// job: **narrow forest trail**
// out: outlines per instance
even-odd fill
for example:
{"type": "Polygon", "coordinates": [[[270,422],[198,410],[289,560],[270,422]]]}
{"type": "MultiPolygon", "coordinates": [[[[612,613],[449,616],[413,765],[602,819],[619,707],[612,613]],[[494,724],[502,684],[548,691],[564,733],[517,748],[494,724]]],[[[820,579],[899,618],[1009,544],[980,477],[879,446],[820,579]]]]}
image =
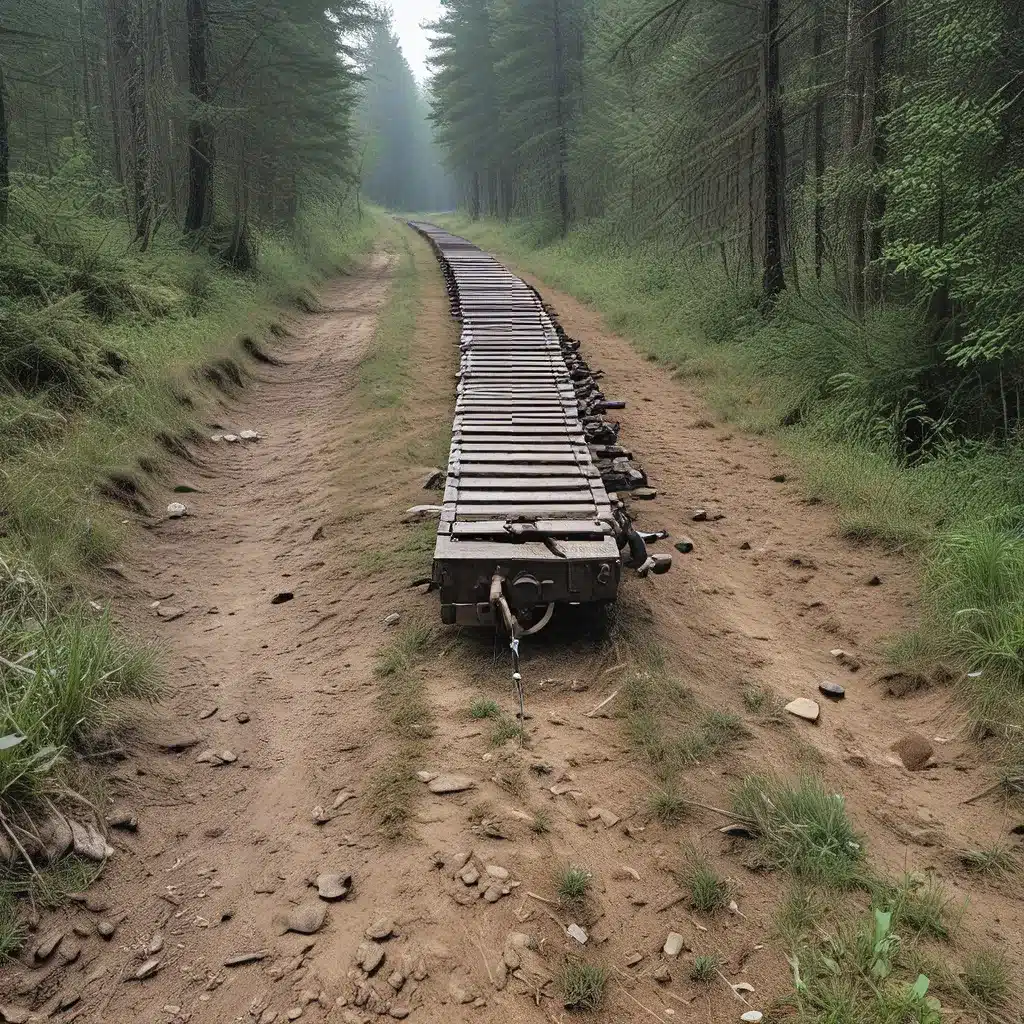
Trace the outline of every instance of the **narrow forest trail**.
{"type": "MultiPolygon", "coordinates": [[[[423,474],[448,433],[458,348],[440,275],[426,243],[404,230],[361,271],[326,288],[323,312],[295,317],[278,366],[260,366],[256,381],[220,410],[224,428],[260,430],[260,443],[204,447],[187,518],[161,523],[127,556],[113,607],[166,647],[167,699],[141,722],[105,788],[107,799],[139,816],[138,834],[111,833],[117,852],[84,906],[45,919],[38,934],[63,931],[80,955],[3,972],[1,1003],[68,1021],[196,1022],[387,1019],[516,1023],[569,1020],[549,983],[576,947],[563,930],[571,922],[588,928],[587,956],[608,968],[604,1020],[732,1021],[789,991],[789,969],[772,923],[788,881],[746,866],[749,848],[716,832],[724,819],[703,809],[672,828],[650,818],[651,777],[632,755],[620,720],[588,714],[621,686],[630,652],[563,631],[525,646],[530,746],[491,745],[490,722],[471,719],[468,707],[481,695],[511,707],[508,665],[489,639],[436,629],[436,599],[409,586],[429,565],[422,528],[400,524],[406,507],[432,500],[422,489],[423,474]],[[672,874],[695,843],[730,881],[739,914],[688,910],[672,874]],[[383,320],[398,300],[415,309],[415,333],[394,349],[396,363],[365,370],[383,320]],[[553,872],[571,862],[592,873],[592,894],[577,915],[558,904],[553,872]],[[465,775],[472,788],[443,796],[407,779],[411,771],[465,775]],[[281,933],[274,919],[298,908],[327,913],[310,935],[281,933]],[[349,898],[323,903],[309,882],[328,873],[352,874],[349,898]],[[721,977],[707,986],[688,979],[693,954],[719,954],[721,977]],[[684,954],[656,981],[668,931],[684,936],[684,954]],[[71,936],[102,919],[117,925],[113,939],[71,936]],[[197,759],[207,748],[238,758],[218,766],[197,759]],[[463,867],[495,882],[486,901],[463,867]],[[156,600],[184,614],[159,621],[149,605],[156,600]],[[725,981],[754,986],[741,1004],[725,981]],[[381,837],[382,810],[402,838],[381,837]],[[149,961],[153,976],[132,978],[149,961]]],[[[1008,825],[993,802],[960,803],[990,781],[977,749],[953,734],[957,718],[941,688],[895,700],[876,681],[881,639],[913,619],[916,582],[910,563],[837,538],[828,510],[805,503],[772,445],[711,424],[698,400],[603,327],[597,314],[537,283],[594,366],[606,369],[605,391],[627,401],[622,439],[646,466],[660,498],[640,508],[643,526],[691,534],[696,548],[665,577],[626,586],[625,613],[662,644],[674,671],[703,708],[736,712],[748,731],[724,753],[700,759],[686,775],[685,795],[707,805],[726,806],[737,780],[753,771],[820,771],[844,794],[876,864],[893,873],[936,868],[956,897],[971,896],[965,919],[972,932],[1022,950],[1020,905],[994,884],[973,883],[957,867],[954,851],[1005,836],[1008,825]],[[826,677],[847,686],[846,701],[825,707],[820,725],[778,722],[744,708],[742,687],[755,682],[787,696],[811,696],[826,677]],[[936,768],[913,774],[889,762],[888,746],[912,728],[936,738],[936,768]],[[841,645],[862,663],[855,674],[837,667],[828,650],[841,645]],[[716,522],[691,522],[698,506],[723,512],[716,522]]]]}

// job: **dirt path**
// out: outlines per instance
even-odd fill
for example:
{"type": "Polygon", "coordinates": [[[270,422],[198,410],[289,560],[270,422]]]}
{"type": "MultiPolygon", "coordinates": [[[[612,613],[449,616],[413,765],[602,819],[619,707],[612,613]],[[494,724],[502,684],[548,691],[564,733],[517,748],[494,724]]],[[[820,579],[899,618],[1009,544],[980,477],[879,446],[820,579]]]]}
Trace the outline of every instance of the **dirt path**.
{"type": "MultiPolygon", "coordinates": [[[[490,639],[436,630],[436,600],[408,586],[429,567],[429,529],[400,525],[405,508],[432,499],[421,489],[424,468],[443,448],[450,418],[456,337],[434,261],[423,242],[404,234],[361,273],[335,282],[324,294],[325,312],[295,319],[278,367],[260,367],[257,380],[218,414],[224,428],[261,430],[257,445],[208,445],[193,476],[192,515],[149,532],[128,563],[115,608],[167,645],[167,702],[142,723],[107,785],[108,800],[139,815],[138,835],[111,834],[118,853],[91,892],[92,907],[56,915],[40,929],[115,921],[114,939],[84,938],[77,962],[6,973],[4,999],[62,1020],[172,1022],[335,1020],[351,1023],[406,1016],[425,1022],[541,1022],[568,1019],[549,984],[577,947],[563,929],[575,921],[588,929],[587,955],[608,968],[605,1020],[730,1021],[788,991],[788,968],[772,929],[785,881],[744,867],[745,849],[716,832],[722,818],[702,810],[674,829],[650,817],[651,779],[633,757],[617,719],[587,714],[623,683],[622,653],[589,635],[556,634],[526,647],[530,749],[491,744],[491,723],[469,717],[475,699],[511,706],[507,664],[490,639]],[[412,266],[416,333],[383,349],[381,373],[405,393],[398,404],[367,389],[360,368],[402,268],[412,266]],[[674,900],[683,842],[700,844],[730,881],[740,914],[698,915],[674,900]],[[570,863],[592,873],[592,894],[578,913],[557,904],[553,872],[570,863]],[[755,986],[742,1007],[721,979],[708,986],[689,981],[689,963],[695,953],[718,953],[723,977],[755,986]],[[307,905],[327,912],[315,935],[280,934],[275,917],[307,905]],[[408,781],[410,771],[464,774],[473,788],[445,796],[408,781]],[[309,881],[339,871],[353,878],[349,899],[324,904],[309,881]],[[671,981],[653,980],[669,930],[683,934],[687,952],[668,963],[671,981]],[[373,943],[363,934],[383,917],[392,937],[373,943]],[[154,619],[154,600],[184,612],[172,621],[154,619]],[[238,759],[218,766],[198,760],[207,749],[238,759]],[[127,981],[147,960],[158,961],[152,978],[127,981]],[[225,966],[246,952],[261,955],[250,964],[225,966]],[[398,840],[380,835],[383,814],[398,840]],[[464,865],[484,878],[467,886],[464,865]]],[[[701,759],[686,776],[686,792],[703,803],[724,806],[738,777],[756,770],[820,770],[845,793],[876,860],[895,872],[936,868],[993,938],[1021,949],[1020,904],[962,875],[950,851],[1005,834],[1009,824],[991,801],[964,808],[959,802],[988,781],[975,749],[953,736],[957,720],[941,690],[894,700],[873,682],[881,640],[913,617],[916,580],[907,563],[837,539],[827,510],[804,503],[795,484],[770,479],[793,471],[767,444],[710,424],[699,403],[571,299],[541,287],[594,365],[608,371],[606,392],[629,401],[622,438],[644,462],[661,497],[641,509],[645,525],[692,535],[697,549],[664,578],[630,585],[624,599],[668,651],[673,668],[703,706],[741,714],[750,732],[723,756],[701,759]],[[741,692],[751,682],[810,697],[823,677],[844,683],[848,699],[825,708],[820,726],[780,725],[748,713],[741,692]],[[913,775],[887,760],[888,744],[911,727],[935,737],[937,768],[913,775]],[[828,651],[840,645],[861,661],[856,674],[837,668],[828,651]],[[698,505],[725,513],[717,522],[692,523],[698,505]]]]}

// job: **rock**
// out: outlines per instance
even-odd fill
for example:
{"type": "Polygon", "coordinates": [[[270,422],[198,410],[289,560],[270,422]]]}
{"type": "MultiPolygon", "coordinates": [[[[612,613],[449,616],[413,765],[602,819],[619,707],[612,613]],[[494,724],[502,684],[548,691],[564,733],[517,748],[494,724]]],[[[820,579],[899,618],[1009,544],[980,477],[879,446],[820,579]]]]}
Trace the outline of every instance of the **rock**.
{"type": "Polygon", "coordinates": [[[282,591],[276,593],[271,599],[271,605],[278,605],[292,601],[294,598],[294,593],[289,591],[282,591]]]}
{"type": "Polygon", "coordinates": [[[379,941],[385,940],[391,937],[394,931],[395,925],[393,920],[389,918],[380,918],[375,921],[366,929],[365,934],[368,938],[379,941]]]}
{"type": "Polygon", "coordinates": [[[150,958],[143,962],[137,969],[131,977],[135,980],[142,981],[156,974],[162,966],[162,962],[156,958],[150,958]]]}
{"type": "Polygon", "coordinates": [[[759,1024],[763,1019],[763,1015],[762,1011],[752,1010],[746,1012],[741,1015],[740,1020],[746,1024],[759,1024]]]}
{"type": "Polygon", "coordinates": [[[157,616],[161,619],[168,622],[176,620],[184,615],[184,610],[175,606],[161,604],[156,610],[157,616]]]}
{"type": "Polygon", "coordinates": [[[188,512],[187,506],[180,502],[173,502],[167,505],[167,514],[169,518],[180,518],[185,516],[188,512]]]}
{"type": "Polygon", "coordinates": [[[399,971],[393,971],[389,976],[387,980],[390,987],[396,992],[400,991],[405,982],[405,976],[399,971]]]}
{"type": "Polygon", "coordinates": [[[664,964],[660,964],[652,973],[652,978],[656,981],[663,984],[671,982],[672,978],[668,967],[664,964]]]}
{"type": "Polygon", "coordinates": [[[643,959],[643,953],[635,952],[626,957],[625,963],[627,967],[633,967],[640,963],[643,959]]]}
{"type": "Polygon", "coordinates": [[[797,698],[786,705],[785,710],[795,716],[811,722],[816,722],[820,714],[820,707],[816,701],[806,698],[797,698]]]}
{"type": "Polygon", "coordinates": [[[491,877],[502,881],[507,880],[510,874],[508,870],[497,865],[487,865],[485,868],[486,873],[491,877]]]}
{"type": "Polygon", "coordinates": [[[728,905],[728,910],[731,914],[738,915],[740,914],[739,908],[737,903],[735,900],[731,900],[728,905]]]}
{"type": "Polygon", "coordinates": [[[430,783],[438,777],[437,773],[421,770],[421,771],[416,772],[416,778],[423,783],[430,783]]]}
{"type": "Polygon", "coordinates": [[[75,853],[95,862],[103,862],[112,852],[108,846],[104,837],[92,822],[82,824],[70,818],[69,823],[73,839],[73,846],[75,853]]]}
{"type": "Polygon", "coordinates": [[[746,551],[751,549],[751,545],[749,541],[743,541],[740,546],[740,550],[746,551]]]}
{"type": "Polygon", "coordinates": [[[638,882],[640,881],[640,876],[637,870],[627,865],[621,865],[612,872],[612,878],[619,880],[625,880],[629,879],[638,882]]]}
{"type": "Polygon", "coordinates": [[[58,930],[49,933],[40,940],[35,947],[33,956],[36,963],[42,963],[51,957],[61,943],[65,933],[62,931],[58,930]]]}
{"type": "Polygon", "coordinates": [[[473,865],[467,865],[460,874],[459,877],[464,884],[468,886],[476,885],[480,877],[479,871],[473,865]]]}
{"type": "Polygon", "coordinates": [[[221,435],[216,435],[226,442],[233,444],[239,442],[239,436],[232,433],[228,433],[221,435]]]}
{"type": "Polygon", "coordinates": [[[303,1009],[297,1006],[288,1009],[286,1012],[286,1016],[289,1021],[295,1021],[302,1017],[303,1013],[303,1009]]]}
{"type": "Polygon", "coordinates": [[[241,711],[235,714],[236,721],[240,724],[246,724],[250,722],[250,716],[247,712],[241,711]]]}
{"type": "Polygon", "coordinates": [[[932,745],[925,737],[918,733],[910,733],[903,737],[891,746],[891,750],[895,753],[906,768],[911,771],[918,771],[924,769],[932,759],[933,753],[932,745]]]}
{"type": "Polygon", "coordinates": [[[692,521],[699,522],[703,522],[708,520],[708,514],[707,510],[701,509],[695,509],[692,515],[692,521]]]}
{"type": "Polygon", "coordinates": [[[147,953],[150,955],[155,955],[162,951],[164,944],[164,938],[161,932],[155,932],[151,937],[147,945],[147,953]]]}
{"type": "Polygon", "coordinates": [[[386,616],[382,623],[386,626],[392,626],[398,624],[401,618],[399,613],[395,612],[386,616]]]}
{"type": "Polygon", "coordinates": [[[679,933],[671,931],[668,935],[664,944],[663,951],[665,955],[674,958],[678,956],[685,946],[685,942],[684,937],[679,933]]]}
{"type": "Polygon", "coordinates": [[[819,691],[828,698],[834,700],[842,700],[845,696],[845,688],[838,684],[826,681],[824,681],[818,685],[819,691]]]}
{"type": "MultiPolygon", "coordinates": [[[[116,931],[116,926],[110,921],[105,919],[98,922],[96,930],[101,937],[108,941],[113,938],[116,931]]],[[[159,948],[157,950],[150,952],[159,952],[159,948]]]]}
{"type": "Polygon", "coordinates": [[[90,937],[94,934],[95,930],[89,922],[78,922],[72,926],[74,934],[81,938],[86,938],[90,937]]]}
{"type": "Polygon", "coordinates": [[[225,749],[226,750],[219,751],[217,755],[223,764],[230,764],[237,761],[237,756],[232,751],[225,749]]]}
{"type": "Polygon", "coordinates": [[[464,791],[474,788],[476,783],[473,779],[464,776],[443,774],[435,777],[428,785],[429,790],[436,794],[446,794],[464,791]]]}
{"type": "Polygon", "coordinates": [[[371,975],[377,971],[385,959],[385,951],[382,946],[374,942],[361,943],[357,951],[357,963],[366,973],[371,975]]]}
{"type": "Polygon", "coordinates": [[[238,437],[242,440],[250,442],[260,440],[262,435],[258,432],[250,429],[239,431],[238,437]]]}
{"type": "Polygon", "coordinates": [[[199,742],[198,738],[190,734],[181,734],[160,740],[157,745],[162,748],[174,752],[181,752],[196,746],[199,742]]]}
{"type": "Polygon", "coordinates": [[[274,922],[280,933],[293,932],[299,934],[309,935],[314,934],[322,928],[326,920],[327,908],[321,903],[308,902],[275,915],[274,922]]]}
{"type": "Polygon", "coordinates": [[[566,929],[567,936],[573,939],[582,945],[588,941],[588,935],[584,928],[575,923],[571,923],[566,929]]]}
{"type": "Polygon", "coordinates": [[[228,968],[246,965],[252,963],[262,961],[270,955],[268,950],[259,950],[253,951],[238,953],[228,957],[224,962],[224,966],[228,968]]]}
{"type": "Polygon", "coordinates": [[[600,819],[607,828],[611,828],[618,823],[620,819],[612,812],[604,808],[595,806],[588,811],[588,817],[592,820],[600,819]]]}
{"type": "Polygon", "coordinates": [[[446,474],[444,470],[438,469],[430,469],[423,480],[423,489],[430,490],[443,488],[446,478],[446,474]]]}
{"type": "Polygon", "coordinates": [[[332,809],[336,810],[342,807],[345,803],[354,798],[356,794],[349,790],[344,790],[338,794],[332,805],[332,809]]]}
{"type": "Polygon", "coordinates": [[[6,1005],[0,1005],[0,1019],[8,1024],[25,1024],[31,1017],[30,1011],[17,1007],[6,1005]]]}
{"type": "Polygon", "coordinates": [[[262,1012],[259,1019],[259,1024],[274,1024],[278,1019],[278,1013],[270,1008],[262,1012]]]}
{"type": "Polygon", "coordinates": [[[631,492],[631,497],[641,500],[651,500],[656,498],[658,494],[657,490],[649,487],[642,487],[638,488],[634,488],[631,492]]]}
{"type": "Polygon", "coordinates": [[[780,473],[772,476],[771,478],[772,482],[780,483],[784,483],[787,481],[787,477],[785,473],[780,473]]]}
{"type": "Polygon", "coordinates": [[[109,827],[120,830],[133,833],[137,831],[138,825],[137,819],[133,813],[125,809],[119,809],[112,811],[106,815],[106,822],[109,827]]]}
{"type": "Polygon", "coordinates": [[[866,585],[871,586],[880,586],[883,582],[881,578],[877,575],[873,575],[866,580],[866,585]]]}
{"type": "Polygon", "coordinates": [[[330,873],[318,875],[316,882],[319,898],[329,901],[344,899],[351,892],[352,884],[352,875],[348,873],[330,873]]]}
{"type": "Polygon", "coordinates": [[[836,648],[830,651],[833,658],[841,665],[845,667],[851,672],[855,672],[859,670],[861,666],[859,660],[847,653],[845,650],[836,648]]]}
{"type": "Polygon", "coordinates": [[[395,1019],[405,1019],[411,1014],[411,1008],[406,1004],[393,1004],[389,1011],[389,1015],[395,1019]]]}
{"type": "Polygon", "coordinates": [[[421,982],[425,980],[430,976],[425,962],[422,958],[418,960],[413,972],[413,976],[414,980],[421,982]]]}
{"type": "Polygon", "coordinates": [[[694,542],[688,536],[682,535],[674,545],[675,549],[681,553],[691,553],[694,549],[694,542]]]}
{"type": "Polygon", "coordinates": [[[495,903],[499,901],[505,893],[502,887],[499,883],[495,882],[488,887],[484,892],[483,896],[484,900],[490,903],[495,903]]]}
{"type": "Polygon", "coordinates": [[[58,813],[53,813],[38,827],[37,838],[42,851],[43,858],[51,863],[60,859],[71,847],[73,843],[73,836],[71,827],[66,819],[58,813]]]}
{"type": "Polygon", "coordinates": [[[322,825],[327,823],[331,820],[325,809],[322,805],[316,805],[312,810],[312,818],[315,824],[322,825]]]}
{"type": "Polygon", "coordinates": [[[466,988],[458,979],[454,979],[449,983],[448,992],[451,1001],[459,1005],[465,1005],[473,1002],[476,997],[472,990],[466,988]]]}

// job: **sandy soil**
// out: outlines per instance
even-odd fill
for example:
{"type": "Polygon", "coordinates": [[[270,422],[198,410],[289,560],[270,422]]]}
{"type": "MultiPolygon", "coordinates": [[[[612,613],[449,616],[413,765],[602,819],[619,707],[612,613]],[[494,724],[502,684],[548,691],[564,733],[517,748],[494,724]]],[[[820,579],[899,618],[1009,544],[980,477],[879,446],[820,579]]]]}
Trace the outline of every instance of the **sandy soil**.
{"type": "MultiPolygon", "coordinates": [[[[668,830],[648,818],[652,780],[631,755],[619,720],[587,715],[622,682],[621,653],[587,635],[558,632],[525,648],[531,747],[525,754],[490,746],[488,723],[471,720],[467,708],[481,694],[512,707],[508,665],[491,640],[439,631],[412,672],[434,719],[404,741],[380,717],[379,651],[412,624],[437,622],[436,598],[410,586],[430,565],[387,551],[406,543],[403,510],[426,500],[421,460],[450,422],[456,335],[433,259],[423,242],[410,238],[421,289],[407,400],[400,410],[375,410],[358,396],[356,367],[370,346],[398,256],[379,252],[361,273],[335,281],[323,294],[325,312],[295,318],[277,352],[284,365],[259,367],[253,383],[214,414],[223,428],[260,430],[256,445],[204,445],[198,465],[181,469],[200,490],[187,498],[192,515],[142,533],[109,595],[118,615],[167,648],[166,702],[141,716],[105,786],[110,804],[138,814],[138,834],[110,833],[116,852],[85,905],[49,916],[39,933],[109,920],[118,926],[113,939],[83,938],[77,961],[5,970],[0,983],[5,1005],[82,1021],[198,1022],[377,1019],[376,1010],[426,1022],[525,1022],[569,1019],[547,982],[578,947],[563,931],[573,921],[588,928],[588,954],[610,970],[604,1020],[732,1021],[786,993],[790,975],[771,923],[787,880],[745,867],[749,848],[716,832],[724,819],[707,810],[668,830]],[[378,831],[372,780],[403,756],[421,771],[465,774],[473,788],[437,796],[418,782],[405,838],[387,842],[378,831]],[[701,845],[730,880],[740,913],[703,917],[672,901],[684,843],[701,845]],[[576,917],[555,901],[553,871],[572,862],[593,874],[593,898],[576,917]],[[687,980],[692,953],[720,952],[723,977],[755,986],[742,1006],[722,982],[702,986],[687,980]],[[492,904],[454,875],[470,850],[473,865],[508,871],[492,904]],[[327,911],[315,935],[280,934],[277,915],[311,905],[327,911]],[[340,902],[320,902],[310,881],[335,872],[352,873],[352,893],[340,902]],[[653,980],[669,930],[683,934],[689,951],[670,963],[671,983],[653,980]],[[392,934],[376,948],[363,934],[383,917],[392,934]],[[385,958],[369,980],[355,962],[382,950],[385,958]],[[236,756],[229,764],[196,763],[207,749],[236,756]],[[621,819],[611,827],[587,814],[596,805],[621,819]],[[156,601],[185,613],[171,621],[156,618],[156,601]],[[551,819],[546,834],[528,827],[539,810],[551,819]],[[156,973],[140,982],[132,976],[150,958],[156,973]],[[245,965],[225,965],[244,952],[263,954],[245,965]]],[[[794,469],[769,443],[712,423],[694,395],[605,329],[597,314],[537,283],[594,365],[606,369],[606,393],[627,400],[622,439],[645,465],[660,498],[637,507],[644,526],[692,536],[696,547],[666,577],[629,583],[623,598],[669,651],[673,669],[705,707],[735,711],[746,719],[751,736],[687,773],[685,793],[707,805],[726,806],[735,781],[752,770],[819,771],[844,794],[876,866],[892,872],[935,870],[966,909],[961,946],[999,942],[1020,959],[1022,907],[1006,890],[963,873],[954,851],[1006,841],[1014,820],[993,800],[962,804],[992,781],[984,751],[965,739],[948,689],[930,688],[894,699],[880,683],[883,640],[914,620],[917,583],[912,562],[839,539],[829,510],[803,501],[794,469]],[[789,697],[812,696],[824,678],[846,686],[846,701],[824,707],[819,725],[766,723],[743,708],[742,688],[756,682],[789,697]],[[935,746],[935,767],[915,774],[892,762],[888,747],[909,730],[925,733],[935,746]],[[829,651],[839,646],[860,661],[856,673],[838,666],[829,651]],[[723,512],[716,522],[692,522],[697,507],[723,512]]]]}

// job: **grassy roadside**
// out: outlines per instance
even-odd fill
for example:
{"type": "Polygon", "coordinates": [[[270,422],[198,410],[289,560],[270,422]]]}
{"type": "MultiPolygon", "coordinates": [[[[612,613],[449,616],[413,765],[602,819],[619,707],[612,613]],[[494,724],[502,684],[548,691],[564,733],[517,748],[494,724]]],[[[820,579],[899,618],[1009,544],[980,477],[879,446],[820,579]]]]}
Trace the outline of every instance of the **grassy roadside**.
{"type": "Polygon", "coordinates": [[[0,596],[0,956],[12,953],[20,933],[16,897],[53,898],[68,867],[44,868],[61,840],[47,831],[60,812],[91,816],[79,794],[91,794],[95,782],[89,766],[101,758],[127,699],[153,696],[158,675],[155,655],[116,629],[102,608],[88,601],[90,581],[116,554],[137,515],[158,510],[156,495],[177,482],[167,472],[203,428],[203,411],[217,390],[228,391],[244,383],[247,359],[261,356],[263,339],[284,330],[277,319],[283,306],[315,303],[315,285],[328,274],[348,267],[374,242],[379,218],[356,220],[321,209],[287,238],[266,234],[258,238],[259,269],[245,275],[228,272],[208,252],[186,248],[168,228],[144,254],[137,251],[119,222],[89,215],[42,224],[16,209],[9,230],[0,233],[0,596]]]}
{"type": "Polygon", "coordinates": [[[972,673],[959,683],[967,711],[980,732],[1005,737],[1011,763],[1024,763],[1024,610],[1024,448],[945,438],[916,462],[897,454],[897,444],[913,433],[932,429],[926,413],[898,394],[879,397],[898,362],[905,314],[888,310],[863,325],[837,315],[823,294],[792,297],[775,321],[766,324],[751,310],[744,294],[724,281],[719,267],[690,262],[672,249],[650,243],[629,246],[584,227],[561,241],[541,244],[530,224],[470,220],[461,214],[436,219],[603,312],[609,327],[629,337],[640,349],[697,385],[720,417],[777,439],[798,459],[809,498],[833,503],[844,534],[923,554],[925,562],[924,615],[919,634],[899,648],[914,657],[950,658],[972,673]]]}

